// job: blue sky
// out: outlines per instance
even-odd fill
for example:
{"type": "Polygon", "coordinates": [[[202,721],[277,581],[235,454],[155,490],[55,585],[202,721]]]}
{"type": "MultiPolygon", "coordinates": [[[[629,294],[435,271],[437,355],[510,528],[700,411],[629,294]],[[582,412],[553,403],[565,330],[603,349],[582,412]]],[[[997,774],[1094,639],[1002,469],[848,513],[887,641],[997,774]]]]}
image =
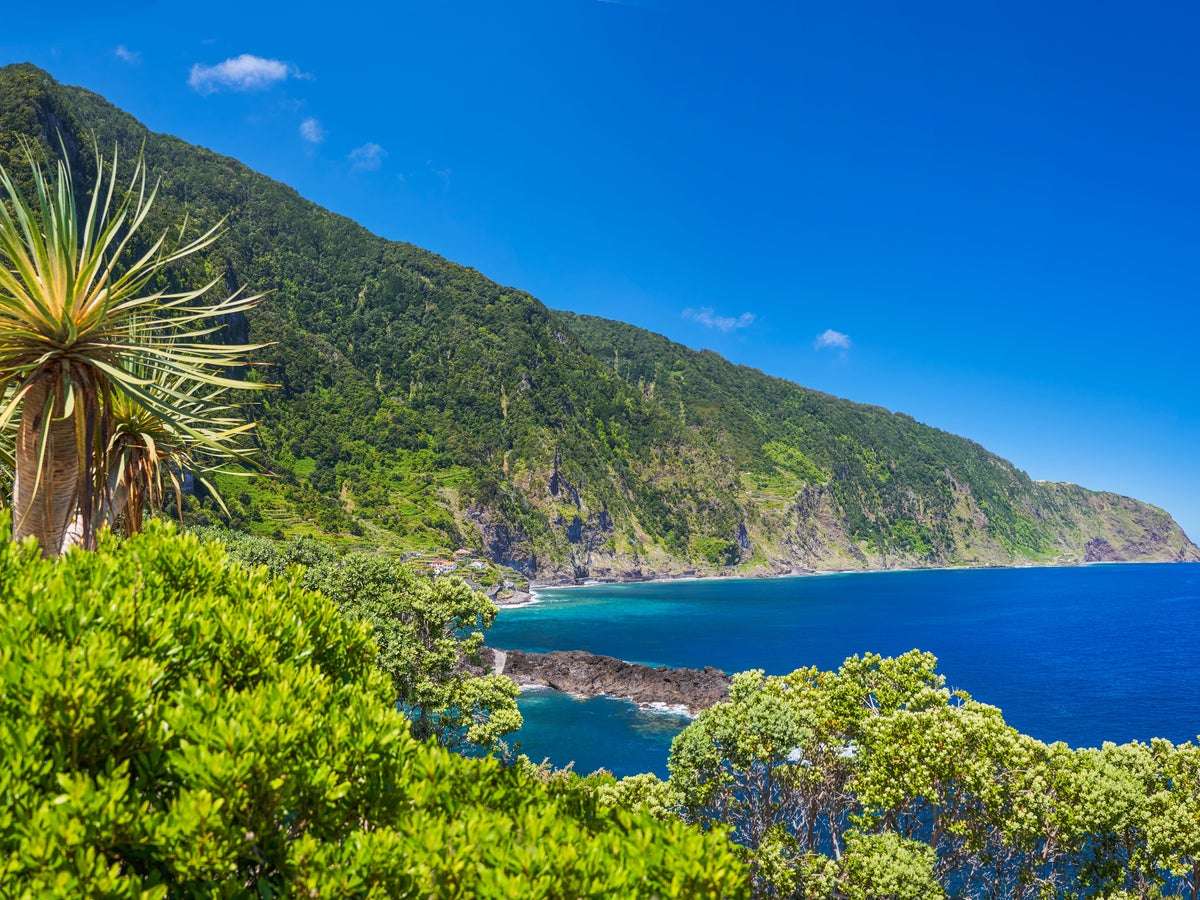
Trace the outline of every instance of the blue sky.
{"type": "Polygon", "coordinates": [[[232,155],[386,236],[415,242],[533,293],[551,306],[620,318],[834,394],[887,406],[982,442],[1034,475],[1132,494],[1164,506],[1200,539],[1200,404],[1196,364],[1200,317],[1199,6],[1184,4],[780,4],[573,0],[537,3],[237,4],[218,1],[198,6],[142,2],[58,9],[52,21],[31,9],[7,11],[0,60],[37,62],[59,78],[100,92],[154,128],[232,155]]]}

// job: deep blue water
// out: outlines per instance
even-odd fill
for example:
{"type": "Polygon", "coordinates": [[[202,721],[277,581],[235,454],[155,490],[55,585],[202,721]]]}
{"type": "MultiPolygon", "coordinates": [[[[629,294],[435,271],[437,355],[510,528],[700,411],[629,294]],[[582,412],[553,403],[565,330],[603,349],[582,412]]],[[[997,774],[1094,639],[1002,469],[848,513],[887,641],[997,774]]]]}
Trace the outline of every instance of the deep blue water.
{"type": "MultiPolygon", "coordinates": [[[[1001,708],[1010,724],[1037,738],[1080,746],[1161,736],[1176,741],[1195,739],[1200,730],[1200,564],[899,572],[599,586],[540,592],[540,603],[500,613],[487,639],[492,646],[529,650],[582,649],[637,662],[696,667],[711,664],[732,672],[756,667],[780,674],[805,664],[834,669],[846,656],[873,650],[890,656],[916,647],[936,653],[949,684],[1001,708]]],[[[605,766],[620,775],[643,771],[664,773],[669,741],[687,721],[606,698],[581,701],[546,690],[522,696],[526,725],[516,737],[525,753],[586,772],[605,766]]]]}

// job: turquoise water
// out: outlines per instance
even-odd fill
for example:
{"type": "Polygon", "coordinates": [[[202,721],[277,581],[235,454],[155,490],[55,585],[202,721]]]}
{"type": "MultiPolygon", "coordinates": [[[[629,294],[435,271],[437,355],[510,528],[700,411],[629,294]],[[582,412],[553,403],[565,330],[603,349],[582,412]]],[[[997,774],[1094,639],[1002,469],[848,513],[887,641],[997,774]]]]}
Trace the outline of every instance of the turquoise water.
{"type": "MultiPolygon", "coordinates": [[[[541,591],[539,604],[501,612],[487,639],[491,646],[535,651],[581,649],[642,663],[696,667],[711,664],[732,672],[756,667],[778,674],[808,663],[831,669],[848,655],[872,650],[891,655],[916,647],[936,653],[950,685],[1002,708],[1010,724],[1043,740],[1061,740],[1079,746],[1160,736],[1182,742],[1200,734],[1200,564],[900,572],[600,586],[541,591]]],[[[522,696],[526,725],[516,737],[527,754],[586,772],[605,766],[619,775],[651,770],[664,774],[669,741],[687,721],[606,698],[581,701],[547,690],[522,696]]]]}

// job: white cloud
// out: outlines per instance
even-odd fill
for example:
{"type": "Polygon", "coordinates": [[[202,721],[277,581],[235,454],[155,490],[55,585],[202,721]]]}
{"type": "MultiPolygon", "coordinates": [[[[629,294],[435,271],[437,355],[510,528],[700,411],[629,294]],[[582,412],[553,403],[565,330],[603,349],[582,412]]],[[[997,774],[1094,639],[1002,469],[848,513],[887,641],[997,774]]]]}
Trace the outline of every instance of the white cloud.
{"type": "Polygon", "coordinates": [[[267,59],[250,54],[242,54],[211,66],[196,63],[191,67],[188,82],[191,87],[202,94],[208,94],[224,89],[239,91],[248,91],[265,89],[290,77],[299,78],[309,77],[292,66],[279,60],[267,59]]]}
{"type": "Polygon", "coordinates": [[[839,349],[843,352],[849,350],[852,344],[850,337],[846,334],[832,329],[827,329],[819,335],[818,335],[814,342],[814,348],[818,350],[827,349],[839,349]]]}
{"type": "Polygon", "coordinates": [[[744,312],[737,316],[723,316],[715,314],[712,307],[703,307],[696,309],[688,308],[683,311],[684,318],[709,328],[714,328],[724,332],[747,327],[754,323],[756,316],[749,312],[744,312]]]}
{"type": "Polygon", "coordinates": [[[375,171],[380,168],[388,152],[377,143],[369,142],[351,150],[348,156],[352,169],[356,171],[375,171]]]}
{"type": "Polygon", "coordinates": [[[427,160],[426,165],[427,169],[435,176],[439,179],[442,185],[443,189],[449,188],[452,174],[452,170],[447,167],[436,167],[431,160],[427,160]]]}
{"type": "Polygon", "coordinates": [[[325,134],[324,128],[319,121],[314,117],[308,117],[302,121],[299,127],[300,134],[305,141],[315,144],[320,143],[324,140],[325,134]]]}
{"type": "Polygon", "coordinates": [[[124,44],[118,44],[114,51],[114,55],[120,60],[129,64],[136,64],[140,62],[141,56],[140,52],[130,50],[124,44]]]}

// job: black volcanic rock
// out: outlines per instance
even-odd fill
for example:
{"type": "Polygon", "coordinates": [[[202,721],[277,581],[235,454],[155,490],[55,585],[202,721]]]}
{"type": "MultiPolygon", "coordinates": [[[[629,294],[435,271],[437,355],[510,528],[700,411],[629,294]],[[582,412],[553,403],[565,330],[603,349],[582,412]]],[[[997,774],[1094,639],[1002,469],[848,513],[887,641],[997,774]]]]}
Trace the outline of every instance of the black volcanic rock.
{"type": "Polygon", "coordinates": [[[638,704],[659,704],[684,708],[694,714],[726,698],[730,681],[729,675],[713,667],[698,669],[645,666],[579,650],[538,653],[483,648],[481,666],[467,666],[477,673],[487,671],[503,674],[522,686],[536,685],[588,697],[603,695],[627,699],[638,704]]]}

